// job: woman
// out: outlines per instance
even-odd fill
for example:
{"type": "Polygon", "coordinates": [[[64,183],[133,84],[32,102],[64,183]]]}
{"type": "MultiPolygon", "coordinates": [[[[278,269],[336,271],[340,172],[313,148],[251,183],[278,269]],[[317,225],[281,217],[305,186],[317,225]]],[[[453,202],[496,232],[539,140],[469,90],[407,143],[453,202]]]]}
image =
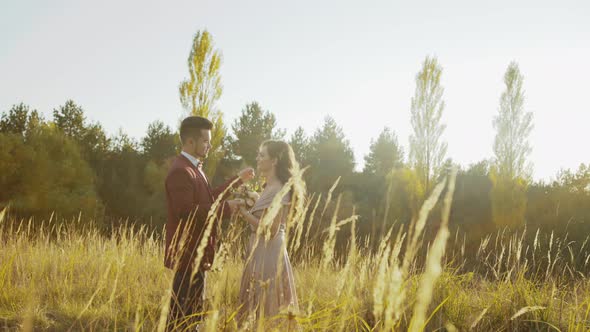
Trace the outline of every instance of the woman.
{"type": "Polygon", "coordinates": [[[272,317],[284,310],[291,312],[297,311],[298,303],[292,269],[286,249],[285,233],[287,220],[292,202],[298,208],[302,208],[305,188],[301,181],[296,181],[280,202],[280,209],[266,230],[271,232],[267,236],[261,223],[275,197],[299,167],[295,159],[292,148],[286,142],[269,140],[261,144],[256,160],[259,174],[265,178],[264,190],[249,212],[243,204],[239,211],[242,217],[249,223],[251,232],[250,236],[246,262],[242,279],[239,299],[241,306],[238,319],[242,325],[248,321],[252,323],[261,317],[272,317]]]}

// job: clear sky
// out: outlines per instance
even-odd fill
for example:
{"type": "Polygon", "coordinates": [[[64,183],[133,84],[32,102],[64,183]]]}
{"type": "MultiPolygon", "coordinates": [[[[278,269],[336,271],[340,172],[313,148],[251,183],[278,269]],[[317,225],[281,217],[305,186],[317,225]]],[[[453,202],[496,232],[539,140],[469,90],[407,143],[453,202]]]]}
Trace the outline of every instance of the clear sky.
{"type": "Polygon", "coordinates": [[[183,112],[178,95],[178,85],[187,75],[186,61],[194,33],[200,29],[209,29],[223,54],[222,79],[224,91],[219,105],[229,124],[237,117],[246,103],[254,100],[277,115],[279,125],[290,133],[300,125],[313,132],[329,114],[341,125],[355,152],[357,168],[361,168],[371,140],[387,125],[394,130],[407,152],[410,124],[410,103],[415,87],[414,79],[426,55],[436,55],[443,67],[445,137],[449,145],[448,156],[463,165],[491,157],[494,134],[492,123],[503,87],[503,75],[511,60],[517,61],[525,78],[526,110],[534,113],[535,128],[531,136],[535,179],[551,179],[560,168],[573,168],[590,161],[589,135],[590,109],[590,1],[332,1],[0,1],[0,111],[6,111],[14,104],[22,101],[50,117],[52,109],[71,99],[83,106],[90,120],[102,123],[110,135],[120,128],[135,138],[141,138],[151,121],[160,120],[175,127],[183,112]]]}

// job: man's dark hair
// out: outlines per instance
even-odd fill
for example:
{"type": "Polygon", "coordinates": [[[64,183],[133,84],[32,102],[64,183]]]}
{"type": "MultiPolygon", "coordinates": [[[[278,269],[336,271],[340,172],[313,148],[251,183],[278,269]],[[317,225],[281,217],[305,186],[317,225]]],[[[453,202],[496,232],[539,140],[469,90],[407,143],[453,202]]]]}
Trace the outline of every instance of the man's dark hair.
{"type": "Polygon", "coordinates": [[[211,130],[213,127],[213,123],[209,120],[203,117],[197,116],[189,116],[182,121],[180,128],[180,136],[183,143],[190,137],[196,139],[201,136],[201,130],[205,129],[206,130],[211,130]]]}

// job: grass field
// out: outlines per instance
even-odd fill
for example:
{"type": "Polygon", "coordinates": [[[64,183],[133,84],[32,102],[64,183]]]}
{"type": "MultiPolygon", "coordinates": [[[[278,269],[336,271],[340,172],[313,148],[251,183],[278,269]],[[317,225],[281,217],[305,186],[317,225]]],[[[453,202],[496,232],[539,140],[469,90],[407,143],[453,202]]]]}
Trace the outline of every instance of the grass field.
{"type": "MultiPolygon", "coordinates": [[[[292,255],[300,307],[298,312],[283,313],[283,320],[297,323],[300,329],[318,331],[531,331],[586,331],[590,329],[590,285],[585,268],[588,263],[587,242],[578,243],[556,238],[552,234],[536,233],[529,234],[501,232],[482,239],[478,252],[462,252],[460,244],[448,230],[448,218],[454,181],[440,184],[423,206],[419,217],[408,227],[397,227],[380,236],[377,250],[368,250],[370,239],[358,238],[353,231],[343,254],[335,254],[335,239],[340,228],[355,227],[356,219],[324,215],[326,228],[321,246],[312,246],[305,240],[311,236],[304,221],[293,221],[289,250],[292,255]],[[438,201],[442,222],[435,236],[427,241],[423,239],[426,217],[438,201]],[[461,264],[469,257],[476,263],[468,268],[461,264]]],[[[68,331],[89,330],[162,330],[169,299],[172,273],[163,267],[163,247],[161,238],[144,227],[120,226],[106,235],[90,221],[84,219],[35,221],[17,220],[2,213],[0,217],[0,329],[68,331]]],[[[224,233],[225,240],[216,261],[215,270],[209,274],[207,331],[237,330],[234,316],[238,308],[238,290],[244,254],[243,223],[235,222],[224,233]]],[[[276,317],[259,322],[258,329],[265,330],[276,317]]],[[[322,211],[321,205],[315,212],[318,217],[322,211]]]]}

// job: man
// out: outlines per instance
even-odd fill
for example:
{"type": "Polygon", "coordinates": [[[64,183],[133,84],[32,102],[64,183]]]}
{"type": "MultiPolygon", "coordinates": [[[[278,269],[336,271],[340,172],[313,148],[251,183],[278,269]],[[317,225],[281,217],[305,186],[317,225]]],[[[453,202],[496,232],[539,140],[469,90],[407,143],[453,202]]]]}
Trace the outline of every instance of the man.
{"type": "MultiPolygon", "coordinates": [[[[168,325],[169,330],[196,325],[201,319],[200,315],[204,310],[203,306],[206,277],[206,271],[212,266],[216,243],[216,225],[209,225],[208,215],[214,203],[232,183],[237,186],[252,179],[255,171],[251,168],[246,168],[218,188],[212,189],[202,169],[203,162],[211,148],[211,131],[213,124],[206,118],[191,115],[182,121],[180,131],[182,146],[182,152],[173,162],[165,181],[165,185],[168,210],[168,218],[166,227],[165,266],[175,271],[174,275],[168,325]],[[206,244],[204,252],[199,255],[197,251],[201,241],[206,244]],[[208,227],[210,231],[209,236],[204,236],[208,227]],[[201,255],[200,263],[194,261],[201,255]]],[[[215,219],[215,224],[223,216],[227,216],[236,211],[239,204],[236,200],[225,200],[222,196],[215,219]]]]}

